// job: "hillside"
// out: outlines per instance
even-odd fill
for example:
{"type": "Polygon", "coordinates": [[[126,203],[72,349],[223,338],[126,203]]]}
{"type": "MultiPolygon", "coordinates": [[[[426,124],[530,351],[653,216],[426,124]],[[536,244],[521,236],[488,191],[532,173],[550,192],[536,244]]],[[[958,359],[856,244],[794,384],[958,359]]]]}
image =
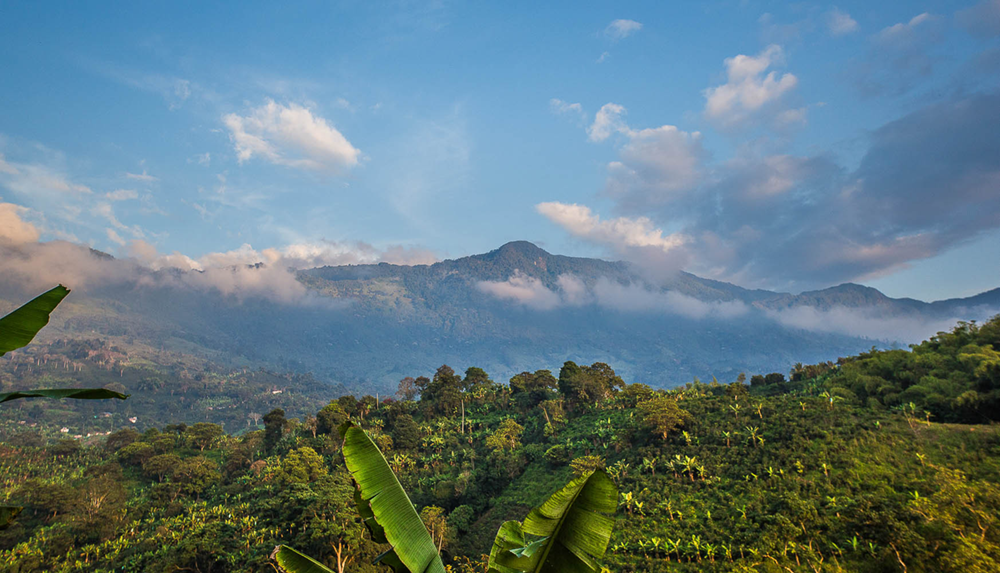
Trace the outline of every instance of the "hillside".
{"type": "MultiPolygon", "coordinates": [[[[664,392],[621,378],[603,364],[524,372],[506,383],[496,383],[481,369],[471,368],[462,376],[445,366],[400,393],[423,389],[419,399],[394,401],[345,396],[296,421],[271,411],[260,430],[234,437],[209,424],[118,431],[102,444],[83,448],[70,439],[44,446],[7,439],[1,447],[0,494],[27,507],[14,527],[0,534],[0,563],[7,571],[260,571],[269,569],[268,556],[277,543],[291,544],[336,569],[373,573],[380,569],[368,564],[384,549],[368,540],[354,514],[351,486],[334,427],[349,417],[373,435],[424,517],[445,530],[443,556],[457,573],[479,572],[500,522],[521,518],[576,473],[604,466],[621,491],[612,538],[602,565],[619,572],[990,572],[1000,565],[1000,433],[995,425],[970,425],[969,415],[997,421],[997,409],[955,411],[945,424],[923,409],[934,406],[933,396],[912,405],[888,394],[872,402],[851,389],[860,362],[873,382],[881,363],[899,358],[892,351],[845,358],[838,364],[799,365],[789,379],[777,374],[751,376],[750,383],[695,383],[664,392]],[[465,423],[454,412],[464,400],[465,423]]],[[[949,376],[959,397],[972,388],[991,401],[1000,393],[993,350],[999,322],[981,328],[965,326],[926,342],[918,360],[938,364],[942,371],[926,374],[918,385],[949,376]],[[950,362],[957,348],[980,347],[976,358],[950,362]]]]}

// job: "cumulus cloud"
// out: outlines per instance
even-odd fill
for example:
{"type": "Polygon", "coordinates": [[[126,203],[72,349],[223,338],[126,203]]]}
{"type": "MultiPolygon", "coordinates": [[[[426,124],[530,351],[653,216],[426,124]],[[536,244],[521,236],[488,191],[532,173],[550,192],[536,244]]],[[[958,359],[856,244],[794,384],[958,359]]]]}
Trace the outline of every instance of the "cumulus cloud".
{"type": "Polygon", "coordinates": [[[284,105],[268,100],[265,104],[252,110],[245,117],[234,113],[223,116],[223,123],[229,131],[238,159],[242,163],[256,156],[276,164],[291,167],[338,172],[352,167],[358,164],[361,152],[352,145],[341,132],[307,108],[294,104],[284,105]]]}
{"type": "Polygon", "coordinates": [[[40,234],[38,230],[32,223],[25,221],[21,218],[22,214],[27,212],[27,209],[21,206],[9,203],[0,203],[0,242],[21,243],[31,243],[36,242],[39,238],[40,234]]]}
{"type": "Polygon", "coordinates": [[[1000,36],[1000,0],[985,0],[973,6],[956,12],[956,19],[959,24],[973,35],[986,38],[1000,36]]]}
{"type": "Polygon", "coordinates": [[[616,132],[626,132],[628,128],[622,117],[626,112],[625,108],[619,104],[607,103],[600,108],[596,115],[593,123],[587,130],[588,137],[591,142],[600,142],[605,140],[616,132]]]}
{"type": "Polygon", "coordinates": [[[628,19],[616,19],[609,24],[605,30],[605,35],[616,41],[626,38],[642,29],[643,25],[639,22],[628,19]]]}
{"type": "Polygon", "coordinates": [[[625,217],[603,220],[588,207],[582,205],[553,202],[537,204],[535,209],[541,214],[575,236],[610,249],[614,255],[636,264],[649,281],[656,283],[664,281],[688,263],[688,250],[684,247],[691,239],[682,233],[665,233],[648,218],[643,216],[632,218],[625,217]]]}
{"type": "Polygon", "coordinates": [[[607,195],[617,200],[624,209],[637,211],[668,204],[695,188],[703,180],[707,153],[702,145],[700,132],[685,132],[673,126],[665,125],[660,127],[637,130],[625,129],[628,141],[619,149],[619,160],[608,163],[607,195]]]}
{"type": "Polygon", "coordinates": [[[624,217],[603,221],[587,207],[582,205],[553,202],[536,204],[537,211],[575,236],[601,244],[611,244],[623,249],[631,247],[651,247],[667,252],[677,248],[685,243],[686,239],[683,235],[663,235],[663,231],[655,228],[650,220],[644,217],[632,219],[624,217]]]}
{"type": "Polygon", "coordinates": [[[857,32],[859,28],[858,23],[847,13],[835,7],[825,14],[825,19],[827,30],[831,36],[841,36],[851,34],[857,32]]]}
{"type": "Polygon", "coordinates": [[[741,127],[762,116],[771,116],[784,110],[783,101],[786,95],[797,86],[798,80],[796,76],[790,73],[779,74],[775,71],[768,72],[769,68],[784,64],[784,52],[779,45],[771,45],[756,56],[740,55],[724,60],[727,79],[725,84],[709,88],[704,91],[706,102],[704,113],[706,118],[718,126],[725,129],[741,127]]]}

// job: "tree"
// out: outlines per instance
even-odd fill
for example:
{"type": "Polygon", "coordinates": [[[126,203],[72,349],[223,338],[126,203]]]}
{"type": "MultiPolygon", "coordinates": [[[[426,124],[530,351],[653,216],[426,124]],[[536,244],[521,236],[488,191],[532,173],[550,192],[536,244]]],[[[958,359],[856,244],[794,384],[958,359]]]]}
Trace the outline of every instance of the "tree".
{"type": "Polygon", "coordinates": [[[264,447],[267,452],[272,452],[282,437],[286,422],[284,409],[277,408],[266,414],[263,419],[265,426],[264,447]]]}
{"type": "Polygon", "coordinates": [[[150,477],[156,476],[158,482],[162,482],[164,477],[168,475],[172,472],[179,466],[182,460],[177,454],[170,453],[168,454],[162,454],[154,456],[145,461],[142,466],[145,474],[150,477]]]}
{"type": "Polygon", "coordinates": [[[418,388],[413,377],[408,376],[400,380],[396,394],[398,399],[404,401],[411,401],[415,399],[420,392],[420,388],[418,388]]]}
{"type": "Polygon", "coordinates": [[[689,414],[678,406],[676,400],[663,396],[658,396],[640,403],[637,407],[641,414],[645,424],[653,429],[655,433],[665,440],[671,432],[683,426],[689,414]]]}
{"type": "Polygon", "coordinates": [[[437,506],[425,506],[420,513],[420,517],[431,536],[436,546],[439,554],[443,548],[448,531],[447,522],[444,509],[437,506]]]}
{"type": "Polygon", "coordinates": [[[558,382],[559,392],[563,394],[567,401],[572,407],[594,403],[611,397],[616,388],[623,386],[623,381],[608,364],[598,362],[586,367],[581,367],[571,361],[566,361],[560,371],[558,382]]]}
{"type": "Polygon", "coordinates": [[[143,465],[146,461],[154,456],[156,452],[153,446],[144,442],[135,442],[117,451],[117,457],[124,463],[139,466],[143,465]]]}
{"type": "Polygon", "coordinates": [[[303,483],[315,482],[327,474],[326,465],[322,457],[310,447],[302,447],[291,451],[287,454],[282,462],[278,479],[282,484],[303,483]]]}
{"type": "Polygon", "coordinates": [[[424,410],[430,413],[441,415],[451,414],[459,409],[462,404],[462,379],[454,373],[453,369],[446,365],[442,365],[436,372],[434,377],[421,392],[420,402],[424,410]]]}
{"type": "Polygon", "coordinates": [[[108,435],[104,443],[107,450],[111,452],[116,452],[123,447],[127,446],[139,440],[141,435],[134,429],[128,427],[108,435]]]}
{"type": "Polygon", "coordinates": [[[197,423],[187,429],[186,434],[188,439],[192,445],[202,451],[209,447],[219,438],[225,434],[222,427],[216,424],[208,423],[197,423]]]}
{"type": "Polygon", "coordinates": [[[398,448],[403,449],[411,449],[417,447],[420,443],[421,436],[419,428],[411,415],[407,413],[396,414],[391,433],[394,445],[398,448]]]}
{"type": "Polygon", "coordinates": [[[356,413],[358,405],[358,400],[353,395],[347,394],[337,399],[337,402],[348,416],[353,415],[356,413]]]}
{"type": "Polygon", "coordinates": [[[462,386],[462,391],[468,391],[478,386],[492,385],[493,383],[488,374],[482,369],[478,367],[469,367],[466,371],[462,386]]]}
{"type": "Polygon", "coordinates": [[[197,456],[182,461],[176,468],[170,478],[179,485],[182,492],[189,495],[196,495],[200,500],[200,494],[221,478],[215,463],[207,458],[201,456],[197,456]]]}
{"type": "Polygon", "coordinates": [[[491,435],[487,437],[486,445],[496,452],[513,451],[520,447],[521,443],[520,440],[524,427],[519,424],[512,418],[507,418],[502,421],[500,425],[491,435]]]}
{"type": "Polygon", "coordinates": [[[509,383],[512,397],[517,405],[525,410],[532,408],[544,401],[555,398],[558,387],[558,381],[549,370],[539,370],[533,373],[523,372],[512,377],[509,383]]]}
{"type": "Polygon", "coordinates": [[[332,401],[322,408],[317,414],[317,433],[323,435],[328,435],[334,433],[341,424],[348,419],[348,415],[338,401],[332,401]]]}
{"type": "Polygon", "coordinates": [[[55,456],[67,456],[76,454],[80,452],[81,448],[80,444],[75,439],[65,438],[59,440],[48,448],[49,453],[55,456]]]}

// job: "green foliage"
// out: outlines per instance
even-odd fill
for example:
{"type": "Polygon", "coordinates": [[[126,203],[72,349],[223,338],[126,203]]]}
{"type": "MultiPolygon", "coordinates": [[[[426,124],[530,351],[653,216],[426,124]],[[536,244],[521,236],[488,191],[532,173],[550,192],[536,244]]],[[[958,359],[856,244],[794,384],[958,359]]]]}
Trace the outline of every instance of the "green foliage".
{"type": "MultiPolygon", "coordinates": [[[[849,362],[870,359],[865,355],[832,364],[797,366],[785,382],[754,386],[696,382],[675,390],[654,392],[633,384],[602,399],[568,406],[551,432],[560,396],[525,410],[504,386],[467,371],[457,390],[465,404],[466,422],[430,402],[397,402],[376,408],[374,399],[357,401],[352,421],[376,442],[392,435],[392,449],[379,456],[405,491],[398,506],[444,520],[444,536],[423,533],[442,563],[458,573],[481,572],[502,523],[522,518],[575,476],[569,460],[601,460],[620,491],[611,538],[601,563],[611,571],[673,573],[806,571],[880,573],[907,569],[908,573],[996,571],[1000,558],[1000,431],[992,425],[959,425],[925,413],[919,402],[900,410],[860,397],[853,389],[833,383],[849,362]],[[636,404],[669,399],[686,413],[684,426],[662,436],[636,404]],[[491,447],[486,440],[506,433],[520,425],[517,449],[491,447]]],[[[339,438],[313,434],[308,424],[290,425],[283,414],[268,418],[274,439],[264,448],[266,428],[212,440],[201,452],[186,425],[110,434],[105,447],[99,437],[79,438],[80,452],[56,457],[50,450],[62,427],[0,419],[0,500],[26,507],[13,526],[0,533],[0,569],[62,573],[82,570],[171,572],[183,569],[222,572],[271,570],[270,549],[280,544],[297,548],[331,572],[377,573],[373,562],[390,547],[371,505],[355,503],[351,474],[344,466],[339,438]],[[364,532],[362,513],[376,537],[364,532]]],[[[929,354],[954,357],[952,370],[934,378],[960,381],[991,374],[986,332],[993,324],[977,327],[976,338],[929,354]]],[[[547,542],[522,530],[521,556],[537,555],[547,542]]],[[[894,353],[879,353],[879,379],[892,374],[894,353]]],[[[35,420],[14,403],[19,419],[35,420]]],[[[312,411],[329,402],[329,394],[312,411]]]]}
{"type": "Polygon", "coordinates": [[[282,484],[307,483],[316,481],[327,474],[327,470],[324,460],[311,447],[302,447],[291,451],[286,455],[282,463],[278,479],[282,484]]]}
{"type": "Polygon", "coordinates": [[[908,409],[915,417],[926,417],[923,412],[928,412],[932,419],[943,422],[979,423],[989,421],[1000,421],[1000,320],[1000,315],[981,325],[961,322],[949,333],[941,333],[907,351],[902,350],[872,351],[842,360],[836,369],[815,379],[804,378],[807,382],[819,381],[832,390],[838,390],[840,397],[888,408],[908,409]]]}
{"type": "Polygon", "coordinates": [[[685,421],[689,416],[687,412],[680,408],[675,399],[662,396],[657,396],[638,403],[637,410],[641,415],[644,423],[665,441],[671,433],[684,425],[685,421]]]}
{"type": "Polygon", "coordinates": [[[368,435],[361,429],[348,422],[340,428],[344,440],[343,453],[346,465],[356,483],[356,500],[359,510],[375,541],[383,537],[393,548],[381,559],[400,573],[400,566],[405,566],[410,572],[443,573],[444,567],[434,543],[416,511],[385,458],[368,435]]]}
{"type": "Polygon", "coordinates": [[[497,429],[488,436],[485,444],[495,452],[513,451],[521,447],[521,438],[524,428],[512,418],[507,418],[502,421],[497,429]]]}
{"type": "Polygon", "coordinates": [[[605,553],[615,523],[611,515],[617,508],[618,491],[613,481],[603,470],[596,470],[578,477],[550,497],[539,507],[531,511],[522,524],[512,520],[503,524],[497,534],[489,560],[489,571],[499,573],[536,572],[546,571],[559,572],[597,572],[601,570],[597,562],[605,553]]]}
{"type": "Polygon", "coordinates": [[[61,301],[71,292],[63,286],[59,285],[33,299],[0,319],[0,357],[8,352],[26,346],[44,326],[48,324],[50,314],[61,301]]]}

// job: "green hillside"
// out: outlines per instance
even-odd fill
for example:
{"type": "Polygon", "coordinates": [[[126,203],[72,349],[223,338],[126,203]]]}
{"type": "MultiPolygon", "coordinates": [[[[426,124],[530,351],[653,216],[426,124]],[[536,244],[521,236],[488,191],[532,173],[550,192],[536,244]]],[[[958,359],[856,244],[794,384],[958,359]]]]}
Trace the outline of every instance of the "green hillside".
{"type": "Polygon", "coordinates": [[[990,572],[1000,567],[1000,410],[990,406],[1000,388],[993,351],[1000,318],[981,326],[963,324],[903,356],[896,351],[868,353],[836,362],[796,367],[788,377],[775,373],[726,382],[696,382],[668,391],[627,383],[605,364],[525,372],[500,385],[476,367],[461,376],[443,366],[431,377],[404,380],[398,400],[345,396],[298,420],[274,410],[262,419],[263,428],[233,436],[210,424],[119,430],[100,445],[81,448],[77,441],[3,444],[0,483],[4,499],[27,506],[14,526],[0,534],[0,566],[5,571],[270,571],[269,554],[278,543],[291,545],[342,571],[375,571],[369,563],[382,549],[371,542],[355,515],[335,427],[349,417],[372,434],[427,522],[445,534],[443,554],[455,572],[483,571],[482,561],[501,522],[522,517],[577,472],[604,466],[622,491],[614,533],[603,565],[612,571],[733,571],[990,572]],[[859,379],[878,391],[860,392],[859,379]],[[978,407],[965,406],[975,391],[978,407]]]}

